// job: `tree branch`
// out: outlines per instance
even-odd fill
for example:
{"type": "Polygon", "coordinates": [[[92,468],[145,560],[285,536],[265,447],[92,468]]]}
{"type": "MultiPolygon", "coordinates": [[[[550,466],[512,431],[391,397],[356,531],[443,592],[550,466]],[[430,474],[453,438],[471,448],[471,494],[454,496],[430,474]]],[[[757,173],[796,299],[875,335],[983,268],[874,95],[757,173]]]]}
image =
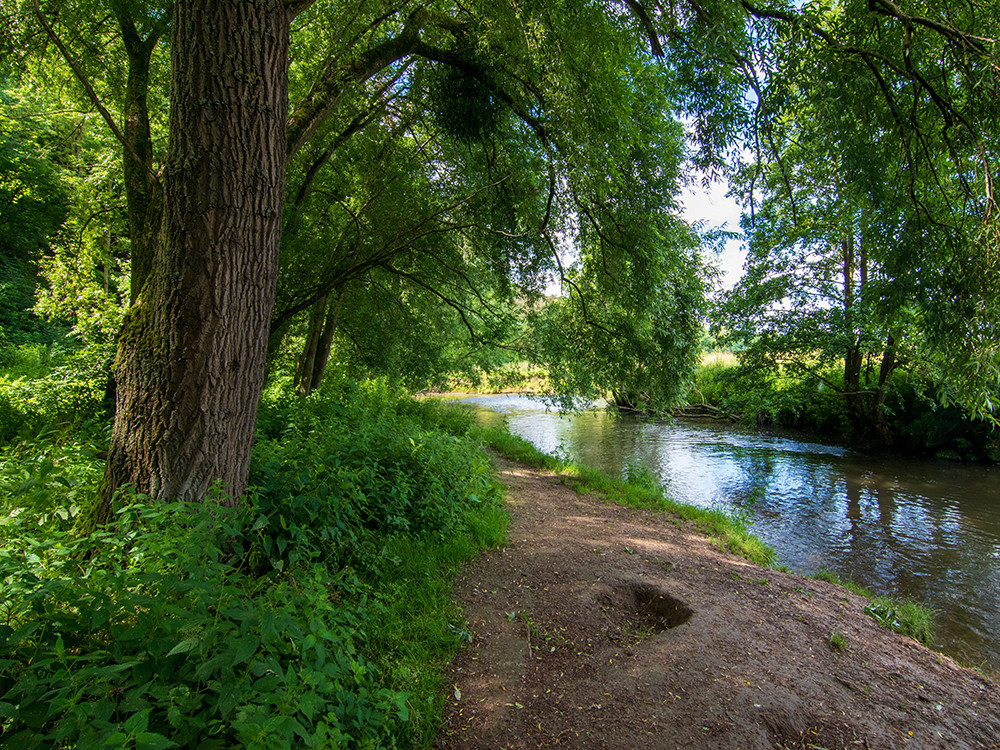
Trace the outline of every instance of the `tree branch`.
{"type": "Polygon", "coordinates": [[[415,47],[420,41],[420,32],[433,16],[425,8],[416,8],[408,17],[400,34],[374,46],[346,65],[330,69],[312,92],[296,104],[288,123],[286,152],[289,158],[295,155],[322,124],[336,105],[348,85],[366,81],[393,63],[413,53],[415,47]]]}
{"type": "Polygon", "coordinates": [[[284,0],[284,6],[289,10],[289,20],[291,20],[306,10],[314,4],[316,0],[284,0]]]}
{"type": "Polygon", "coordinates": [[[625,2],[637,17],[644,29],[649,39],[653,55],[658,58],[664,58],[664,53],[652,20],[646,11],[637,0],[625,0],[625,2]]]}
{"type": "Polygon", "coordinates": [[[115,138],[123,148],[127,156],[141,166],[151,179],[156,181],[157,177],[139,156],[132,145],[125,137],[114,118],[102,102],[79,63],[66,46],[43,14],[38,0],[32,0],[34,14],[49,38],[53,42],[83,88],[86,95],[107,125],[115,138]]]}

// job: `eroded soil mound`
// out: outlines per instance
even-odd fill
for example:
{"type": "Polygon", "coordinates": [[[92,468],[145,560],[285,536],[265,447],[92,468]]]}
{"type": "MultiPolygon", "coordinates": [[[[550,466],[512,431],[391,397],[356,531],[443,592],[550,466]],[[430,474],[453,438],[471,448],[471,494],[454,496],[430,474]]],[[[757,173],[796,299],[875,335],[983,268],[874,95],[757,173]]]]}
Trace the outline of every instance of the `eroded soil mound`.
{"type": "Polygon", "coordinates": [[[728,750],[766,748],[1000,748],[1000,703],[996,686],[984,677],[878,625],[863,612],[868,601],[834,585],[766,569],[722,553],[688,527],[672,523],[661,514],[616,507],[577,493],[553,476],[506,463],[502,466],[512,520],[509,547],[487,554],[468,568],[455,593],[470,623],[473,641],[452,666],[446,722],[438,748],[724,748],[728,750]]]}

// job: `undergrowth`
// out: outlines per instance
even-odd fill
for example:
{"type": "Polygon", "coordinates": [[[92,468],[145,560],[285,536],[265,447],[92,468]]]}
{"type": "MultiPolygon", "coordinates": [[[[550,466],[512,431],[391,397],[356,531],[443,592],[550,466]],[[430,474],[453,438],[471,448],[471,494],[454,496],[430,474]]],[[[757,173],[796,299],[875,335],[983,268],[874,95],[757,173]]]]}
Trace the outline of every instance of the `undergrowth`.
{"type": "Polygon", "coordinates": [[[329,748],[427,747],[435,736],[441,703],[440,668],[468,638],[461,615],[450,601],[450,583],[460,564],[483,547],[501,544],[507,523],[487,457],[473,443],[437,428],[437,410],[419,405],[385,384],[339,381],[306,400],[266,395],[250,478],[255,488],[234,511],[212,503],[148,503],[144,497],[120,493],[113,524],[84,537],[74,535],[74,523],[100,482],[102,463],[94,444],[107,439],[106,431],[79,419],[72,428],[54,419],[35,436],[23,435],[0,449],[0,745],[20,748],[316,747],[329,748]]]}

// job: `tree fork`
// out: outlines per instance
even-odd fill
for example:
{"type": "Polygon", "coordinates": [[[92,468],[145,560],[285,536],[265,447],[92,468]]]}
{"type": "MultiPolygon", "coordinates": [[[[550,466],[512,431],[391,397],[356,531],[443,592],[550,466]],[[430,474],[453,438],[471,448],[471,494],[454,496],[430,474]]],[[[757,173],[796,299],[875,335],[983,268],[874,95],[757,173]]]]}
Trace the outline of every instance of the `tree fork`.
{"type": "Polygon", "coordinates": [[[174,3],[169,154],[164,172],[162,237],[147,280],[124,324],[114,367],[118,383],[116,413],[105,477],[104,504],[96,520],[107,519],[115,490],[126,484],[156,500],[204,500],[219,483],[226,493],[223,503],[234,504],[245,490],[260,395],[263,387],[267,336],[274,299],[284,186],[290,7],[279,0],[178,0],[174,3]]]}

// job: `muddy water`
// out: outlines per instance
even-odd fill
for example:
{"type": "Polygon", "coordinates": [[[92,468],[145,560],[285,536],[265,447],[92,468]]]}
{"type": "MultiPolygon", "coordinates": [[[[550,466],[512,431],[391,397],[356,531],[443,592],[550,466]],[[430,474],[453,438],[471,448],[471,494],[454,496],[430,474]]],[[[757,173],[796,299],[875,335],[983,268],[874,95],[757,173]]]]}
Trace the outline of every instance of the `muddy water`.
{"type": "Polygon", "coordinates": [[[526,438],[545,452],[563,452],[573,459],[617,474],[638,463],[657,473],[672,498],[697,506],[719,508],[744,516],[754,533],[778,550],[779,561],[795,571],[807,574],[826,569],[881,594],[914,598],[936,610],[937,647],[968,665],[978,665],[995,675],[1000,669],[1000,468],[867,455],[836,446],[759,433],[733,426],[699,422],[647,423],[598,411],[563,417],[546,409],[543,403],[519,396],[484,396],[463,400],[506,420],[511,431],[526,438]]]}

